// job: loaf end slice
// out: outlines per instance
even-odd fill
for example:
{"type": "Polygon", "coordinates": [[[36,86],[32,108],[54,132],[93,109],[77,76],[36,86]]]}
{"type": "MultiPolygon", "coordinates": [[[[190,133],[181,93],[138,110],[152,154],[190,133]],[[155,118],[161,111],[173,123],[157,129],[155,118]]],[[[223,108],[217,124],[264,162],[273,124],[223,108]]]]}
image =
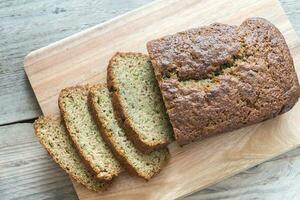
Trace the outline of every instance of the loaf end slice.
{"type": "Polygon", "coordinates": [[[86,163],[97,176],[99,180],[109,181],[110,180],[121,172],[121,168],[120,165],[113,155],[106,143],[103,140],[100,134],[99,130],[92,117],[89,111],[87,99],[90,86],[86,85],[87,86],[82,86],[70,87],[62,90],[59,97],[59,106],[62,116],[64,122],[68,133],[73,141],[79,153],[83,159],[86,163]]]}
{"type": "Polygon", "coordinates": [[[139,150],[145,153],[164,147],[172,141],[173,137],[172,127],[168,119],[158,85],[155,79],[154,73],[150,62],[148,56],[138,53],[116,53],[111,59],[108,68],[108,87],[113,93],[113,105],[119,122],[124,129],[129,138],[133,141],[139,150]]]}
{"type": "Polygon", "coordinates": [[[102,182],[96,180],[94,175],[88,171],[87,167],[84,165],[73,144],[71,140],[67,134],[65,128],[61,122],[60,119],[51,117],[41,117],[35,121],[34,124],[35,133],[39,141],[44,147],[52,157],[55,162],[63,169],[74,179],[86,187],[91,190],[98,191],[105,189],[108,185],[108,182],[102,182]]]}
{"type": "Polygon", "coordinates": [[[132,142],[132,141],[128,139],[123,129],[118,125],[117,120],[113,111],[113,106],[111,100],[111,95],[106,86],[104,85],[97,85],[92,88],[90,92],[89,99],[90,106],[92,111],[101,131],[102,136],[110,146],[116,156],[119,160],[130,173],[137,175],[147,180],[149,179],[159,172],[168,159],[169,157],[169,152],[167,148],[160,149],[147,154],[145,154],[139,151],[132,142]]]}

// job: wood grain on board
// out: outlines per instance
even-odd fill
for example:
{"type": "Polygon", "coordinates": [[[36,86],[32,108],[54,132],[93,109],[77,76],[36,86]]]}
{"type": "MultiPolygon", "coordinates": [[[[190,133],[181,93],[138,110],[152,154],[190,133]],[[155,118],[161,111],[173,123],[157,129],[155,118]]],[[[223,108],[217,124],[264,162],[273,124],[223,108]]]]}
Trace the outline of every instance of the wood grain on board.
{"type": "Polygon", "coordinates": [[[0,0],[0,103],[1,107],[0,112],[0,125],[34,118],[41,114],[41,112],[24,71],[23,66],[24,57],[31,51],[37,49],[90,27],[108,20],[152,1],[153,0],[123,0],[119,1],[103,0],[74,0],[70,1],[52,0],[45,0],[41,1],[35,0],[0,0]]]}
{"type": "Polygon", "coordinates": [[[34,133],[33,127],[31,123],[19,123],[21,124],[9,125],[0,128],[0,199],[4,200],[21,199],[67,199],[76,199],[76,195],[71,183],[69,181],[67,174],[61,169],[50,159],[48,154],[44,148],[39,143],[34,133]]]}
{"type": "MultiPolygon", "coordinates": [[[[23,123],[1,127],[0,132],[0,188],[1,200],[16,200],[20,199],[33,200],[39,199],[56,200],[76,200],[77,196],[67,175],[48,155],[46,151],[39,143],[33,132],[32,124],[28,123],[23,123]]],[[[228,199],[232,200],[245,199],[297,200],[300,199],[300,163],[300,148],[296,149],[250,169],[238,174],[219,183],[186,197],[189,200],[205,200],[228,199]]]]}
{"type": "MultiPolygon", "coordinates": [[[[263,17],[269,20],[279,28],[285,37],[289,46],[299,74],[300,54],[300,45],[297,36],[278,2],[274,0],[231,1],[227,0],[221,2],[205,1],[178,1],[157,1],[146,7],[137,10],[102,25],[97,26],[29,54],[25,60],[25,69],[42,110],[44,114],[58,114],[57,97],[60,90],[64,87],[76,84],[99,82],[104,82],[106,78],[106,66],[110,57],[117,51],[138,51],[145,52],[145,43],[149,40],[167,34],[190,28],[209,24],[213,22],[221,22],[231,24],[239,24],[248,17],[255,16],[263,17]]],[[[80,199],[114,199],[127,197],[132,199],[144,197],[145,198],[170,199],[184,196],[215,183],[235,174],[292,149],[300,145],[299,124],[300,107],[299,102],[290,112],[272,120],[222,135],[194,143],[183,148],[179,148],[176,144],[171,144],[171,159],[169,163],[161,173],[147,183],[142,180],[124,175],[119,177],[108,191],[100,194],[91,192],[75,183],[75,188],[80,199]]]]}

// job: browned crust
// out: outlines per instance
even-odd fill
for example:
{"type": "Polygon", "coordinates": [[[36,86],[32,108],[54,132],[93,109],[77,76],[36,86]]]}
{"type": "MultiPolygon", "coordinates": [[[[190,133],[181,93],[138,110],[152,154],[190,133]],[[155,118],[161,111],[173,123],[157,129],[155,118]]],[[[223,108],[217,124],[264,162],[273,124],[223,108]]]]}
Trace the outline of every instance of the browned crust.
{"type": "Polygon", "coordinates": [[[283,114],[287,112],[291,109],[293,108],[293,107],[297,102],[300,96],[300,88],[298,79],[295,66],[294,63],[290,50],[286,42],[284,37],[278,28],[270,22],[262,18],[259,19],[269,24],[270,27],[274,28],[275,31],[278,37],[282,39],[283,43],[283,48],[286,52],[288,56],[288,62],[290,62],[293,67],[295,72],[293,78],[294,82],[293,85],[287,93],[286,96],[289,96],[289,100],[287,101],[285,105],[283,105],[281,110],[279,114],[283,114]]]}
{"type": "Polygon", "coordinates": [[[124,130],[127,136],[135,145],[142,153],[149,153],[155,150],[157,150],[167,146],[170,142],[171,141],[168,141],[164,143],[151,143],[153,144],[146,143],[142,140],[138,131],[136,130],[134,125],[130,119],[129,115],[125,108],[124,107],[120,96],[118,92],[118,87],[119,87],[115,79],[115,77],[113,71],[113,65],[116,61],[115,62],[115,57],[120,56],[126,56],[130,55],[148,57],[147,55],[141,53],[137,53],[129,52],[125,53],[117,52],[111,59],[108,66],[107,71],[107,84],[108,88],[112,93],[112,98],[113,106],[116,117],[119,124],[124,130]]]}
{"type": "MultiPolygon", "coordinates": [[[[46,147],[45,143],[41,140],[40,135],[39,126],[42,124],[48,123],[51,120],[59,120],[59,118],[58,117],[54,117],[46,116],[47,117],[42,116],[35,120],[35,121],[33,125],[34,126],[35,134],[36,135],[38,139],[40,144],[46,149],[48,154],[51,156],[55,163],[56,163],[69,175],[76,181],[84,186],[90,190],[95,191],[102,191],[106,190],[109,185],[110,185],[111,181],[107,181],[103,182],[104,184],[103,188],[99,188],[99,190],[97,190],[93,188],[81,181],[80,177],[75,174],[71,173],[60,163],[58,158],[46,147]]],[[[95,180],[101,181],[96,178],[96,176],[94,176],[95,180]]],[[[85,167],[86,165],[88,172],[89,170],[89,169],[86,164],[85,167]]],[[[79,153],[78,155],[80,155],[79,153]]],[[[80,157],[81,159],[81,156],[80,157]]]]}
{"type": "Polygon", "coordinates": [[[66,128],[67,132],[71,138],[80,156],[85,164],[89,169],[91,172],[95,174],[97,179],[101,181],[110,181],[115,177],[119,175],[119,173],[117,174],[113,174],[110,176],[100,176],[98,171],[92,167],[91,162],[92,161],[86,158],[85,157],[79,145],[80,144],[75,143],[76,139],[72,133],[71,129],[65,119],[67,119],[68,115],[65,110],[62,104],[62,101],[63,97],[71,92],[75,89],[78,90],[87,91],[93,86],[88,84],[86,85],[79,85],[66,88],[62,90],[61,91],[59,95],[58,102],[59,109],[62,117],[62,121],[66,128]]]}
{"type": "MultiPolygon", "coordinates": [[[[125,169],[131,174],[146,179],[144,180],[149,180],[151,177],[146,177],[141,174],[138,173],[134,168],[127,160],[124,154],[123,153],[118,151],[116,146],[115,145],[110,139],[108,135],[110,135],[111,131],[111,130],[106,127],[102,117],[99,114],[96,110],[96,102],[93,100],[96,98],[94,89],[95,91],[99,88],[107,87],[106,86],[105,84],[100,84],[97,86],[93,87],[90,91],[88,98],[90,109],[99,128],[101,133],[102,137],[109,146],[115,156],[125,169]]],[[[152,177],[154,176],[160,172],[164,165],[167,165],[166,164],[170,157],[169,154],[169,150],[170,149],[166,148],[168,152],[166,159],[163,166],[161,166],[160,170],[153,174],[152,177]]]]}

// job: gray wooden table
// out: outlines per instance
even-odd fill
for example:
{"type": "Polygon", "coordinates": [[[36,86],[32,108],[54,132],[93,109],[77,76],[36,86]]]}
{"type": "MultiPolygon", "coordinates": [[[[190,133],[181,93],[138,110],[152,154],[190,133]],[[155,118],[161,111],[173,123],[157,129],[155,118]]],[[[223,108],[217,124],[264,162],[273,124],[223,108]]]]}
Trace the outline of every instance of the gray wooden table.
{"type": "MultiPolygon", "coordinates": [[[[77,32],[110,19],[147,3],[152,0],[100,0],[96,1],[90,0],[71,0],[67,1],[53,0],[0,0],[0,199],[77,199],[76,194],[68,177],[49,157],[34,136],[32,123],[41,113],[33,93],[23,69],[23,60],[25,55],[31,51],[39,48],[77,32]]],[[[283,200],[300,199],[300,149],[296,149],[235,176],[190,196],[185,199],[278,199],[283,200]]],[[[279,0],[298,34],[300,33],[300,0],[279,0]]]]}

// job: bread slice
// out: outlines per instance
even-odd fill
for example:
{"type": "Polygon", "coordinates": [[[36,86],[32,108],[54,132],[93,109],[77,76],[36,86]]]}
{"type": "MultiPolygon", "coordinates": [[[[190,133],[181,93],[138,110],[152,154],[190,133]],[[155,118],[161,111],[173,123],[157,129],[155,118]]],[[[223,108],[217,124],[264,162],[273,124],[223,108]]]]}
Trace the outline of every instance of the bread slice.
{"type": "Polygon", "coordinates": [[[110,146],[116,156],[128,171],[143,178],[148,180],[157,173],[158,173],[169,157],[169,153],[167,148],[160,149],[152,152],[148,154],[141,153],[127,137],[123,129],[119,127],[116,118],[114,114],[111,100],[110,93],[105,85],[97,85],[92,88],[90,92],[89,99],[90,106],[92,111],[101,131],[103,137],[110,146]]]}
{"type": "Polygon", "coordinates": [[[148,56],[138,53],[118,53],[111,58],[108,68],[108,87],[113,93],[113,105],[118,118],[121,125],[130,139],[134,142],[137,148],[142,152],[147,153],[165,146],[172,141],[172,128],[167,116],[163,102],[158,85],[155,79],[154,73],[150,62],[148,56]]]}
{"type": "Polygon", "coordinates": [[[58,118],[48,117],[39,117],[34,123],[34,127],[36,136],[38,137],[39,141],[44,147],[52,157],[55,162],[63,169],[74,179],[91,190],[97,191],[105,189],[109,182],[102,182],[95,179],[94,175],[89,172],[87,168],[83,163],[74,146],[71,140],[67,134],[65,128],[61,122],[58,118]]]}
{"type": "Polygon", "coordinates": [[[120,165],[113,155],[106,143],[103,140],[99,132],[98,128],[93,119],[89,111],[87,99],[89,90],[89,86],[82,86],[70,87],[62,90],[59,97],[59,106],[62,116],[64,122],[66,126],[67,130],[80,154],[87,164],[92,170],[96,174],[98,179],[108,181],[119,174],[121,171],[120,165]]]}

